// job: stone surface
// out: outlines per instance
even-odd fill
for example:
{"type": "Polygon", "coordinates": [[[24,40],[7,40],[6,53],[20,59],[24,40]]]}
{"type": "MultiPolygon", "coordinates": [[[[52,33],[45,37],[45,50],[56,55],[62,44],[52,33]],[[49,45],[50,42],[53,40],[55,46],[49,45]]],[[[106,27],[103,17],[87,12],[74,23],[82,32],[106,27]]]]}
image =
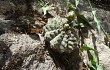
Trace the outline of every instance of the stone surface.
{"type": "Polygon", "coordinates": [[[53,62],[51,57],[50,57],[48,52],[44,50],[44,48],[39,40],[35,40],[30,37],[29,35],[21,34],[5,33],[6,34],[2,34],[0,37],[0,68],[4,70],[13,70],[11,69],[25,70],[29,69],[30,70],[43,70],[41,69],[46,70],[50,70],[54,69],[55,65],[53,62]],[[52,67],[49,67],[50,66],[52,67]]]}
{"type": "Polygon", "coordinates": [[[1,34],[5,32],[10,31],[11,25],[15,23],[15,21],[11,20],[5,20],[5,16],[4,15],[0,15],[0,32],[1,34]]]}

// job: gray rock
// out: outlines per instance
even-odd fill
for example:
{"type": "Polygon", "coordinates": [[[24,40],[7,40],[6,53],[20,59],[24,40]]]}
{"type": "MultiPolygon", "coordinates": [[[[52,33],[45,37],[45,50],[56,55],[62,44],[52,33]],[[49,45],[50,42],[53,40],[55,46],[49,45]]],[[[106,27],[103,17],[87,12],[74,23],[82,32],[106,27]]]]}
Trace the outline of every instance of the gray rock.
{"type": "Polygon", "coordinates": [[[14,69],[25,70],[29,69],[30,70],[51,70],[55,67],[55,63],[54,65],[52,58],[47,54],[49,53],[45,51],[44,48],[39,40],[35,40],[30,37],[29,35],[23,34],[18,34],[8,33],[4,33],[6,34],[2,34],[0,37],[0,40],[4,42],[0,42],[0,65],[3,65],[0,68],[4,70],[10,70],[14,69]],[[5,46],[6,44],[6,48],[9,48],[5,50],[8,50],[4,52],[7,52],[4,55],[3,51],[5,51],[2,49],[5,48],[4,44],[5,46]],[[4,56],[6,57],[7,54],[7,59],[4,59],[4,56]],[[9,54],[10,52],[10,56],[9,54]],[[52,67],[49,67],[50,66],[52,67]]]}
{"type": "Polygon", "coordinates": [[[15,23],[13,20],[5,20],[5,17],[2,15],[0,15],[0,29],[3,31],[0,31],[1,32],[6,32],[10,31],[11,25],[15,23]]]}

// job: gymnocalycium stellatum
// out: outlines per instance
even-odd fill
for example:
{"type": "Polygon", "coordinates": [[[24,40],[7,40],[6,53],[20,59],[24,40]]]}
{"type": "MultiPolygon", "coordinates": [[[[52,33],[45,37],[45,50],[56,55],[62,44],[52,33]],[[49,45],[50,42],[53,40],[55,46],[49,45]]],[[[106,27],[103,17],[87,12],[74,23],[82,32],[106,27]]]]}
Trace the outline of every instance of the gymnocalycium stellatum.
{"type": "Polygon", "coordinates": [[[68,52],[69,53],[76,48],[78,48],[78,34],[76,33],[78,33],[76,29],[74,28],[75,24],[74,20],[73,22],[72,19],[74,17],[74,13],[72,10],[67,16],[67,18],[56,17],[52,19],[49,19],[47,23],[44,27],[45,28],[43,28],[45,33],[44,37],[46,41],[50,42],[51,48],[56,50],[60,52],[68,52]]]}

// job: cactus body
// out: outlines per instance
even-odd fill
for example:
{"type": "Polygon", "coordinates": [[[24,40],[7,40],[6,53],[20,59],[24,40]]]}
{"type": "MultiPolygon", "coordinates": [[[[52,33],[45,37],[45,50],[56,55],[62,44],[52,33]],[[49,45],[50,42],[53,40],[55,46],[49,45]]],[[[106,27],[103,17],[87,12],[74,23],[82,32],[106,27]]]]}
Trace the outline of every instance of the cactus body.
{"type": "Polygon", "coordinates": [[[48,19],[48,23],[44,26],[45,37],[44,35],[46,41],[50,42],[51,48],[56,50],[60,52],[69,52],[69,53],[76,48],[77,48],[77,43],[78,45],[77,41],[78,43],[78,38],[76,34],[78,33],[74,31],[76,30],[72,29],[75,27],[71,26],[66,26],[70,24],[67,23],[67,19],[62,18],[58,17],[57,17],[49,20],[48,19]]]}

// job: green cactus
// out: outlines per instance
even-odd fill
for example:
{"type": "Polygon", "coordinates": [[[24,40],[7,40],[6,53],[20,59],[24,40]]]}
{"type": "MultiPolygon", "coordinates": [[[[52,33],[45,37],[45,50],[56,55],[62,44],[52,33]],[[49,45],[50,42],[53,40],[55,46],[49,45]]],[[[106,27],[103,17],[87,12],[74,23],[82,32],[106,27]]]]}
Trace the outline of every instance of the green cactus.
{"type": "MultiPolygon", "coordinates": [[[[78,42],[77,44],[78,40],[77,42],[78,38],[76,34],[77,34],[76,30],[75,30],[73,25],[70,25],[70,23],[67,23],[67,19],[65,18],[56,17],[52,19],[49,19],[47,23],[44,27],[45,28],[43,28],[45,33],[44,37],[46,41],[50,42],[51,48],[54,49],[58,50],[60,52],[69,52],[69,53],[76,48],[77,48],[77,46],[78,42]]],[[[72,22],[71,24],[73,24],[72,22]]]]}

